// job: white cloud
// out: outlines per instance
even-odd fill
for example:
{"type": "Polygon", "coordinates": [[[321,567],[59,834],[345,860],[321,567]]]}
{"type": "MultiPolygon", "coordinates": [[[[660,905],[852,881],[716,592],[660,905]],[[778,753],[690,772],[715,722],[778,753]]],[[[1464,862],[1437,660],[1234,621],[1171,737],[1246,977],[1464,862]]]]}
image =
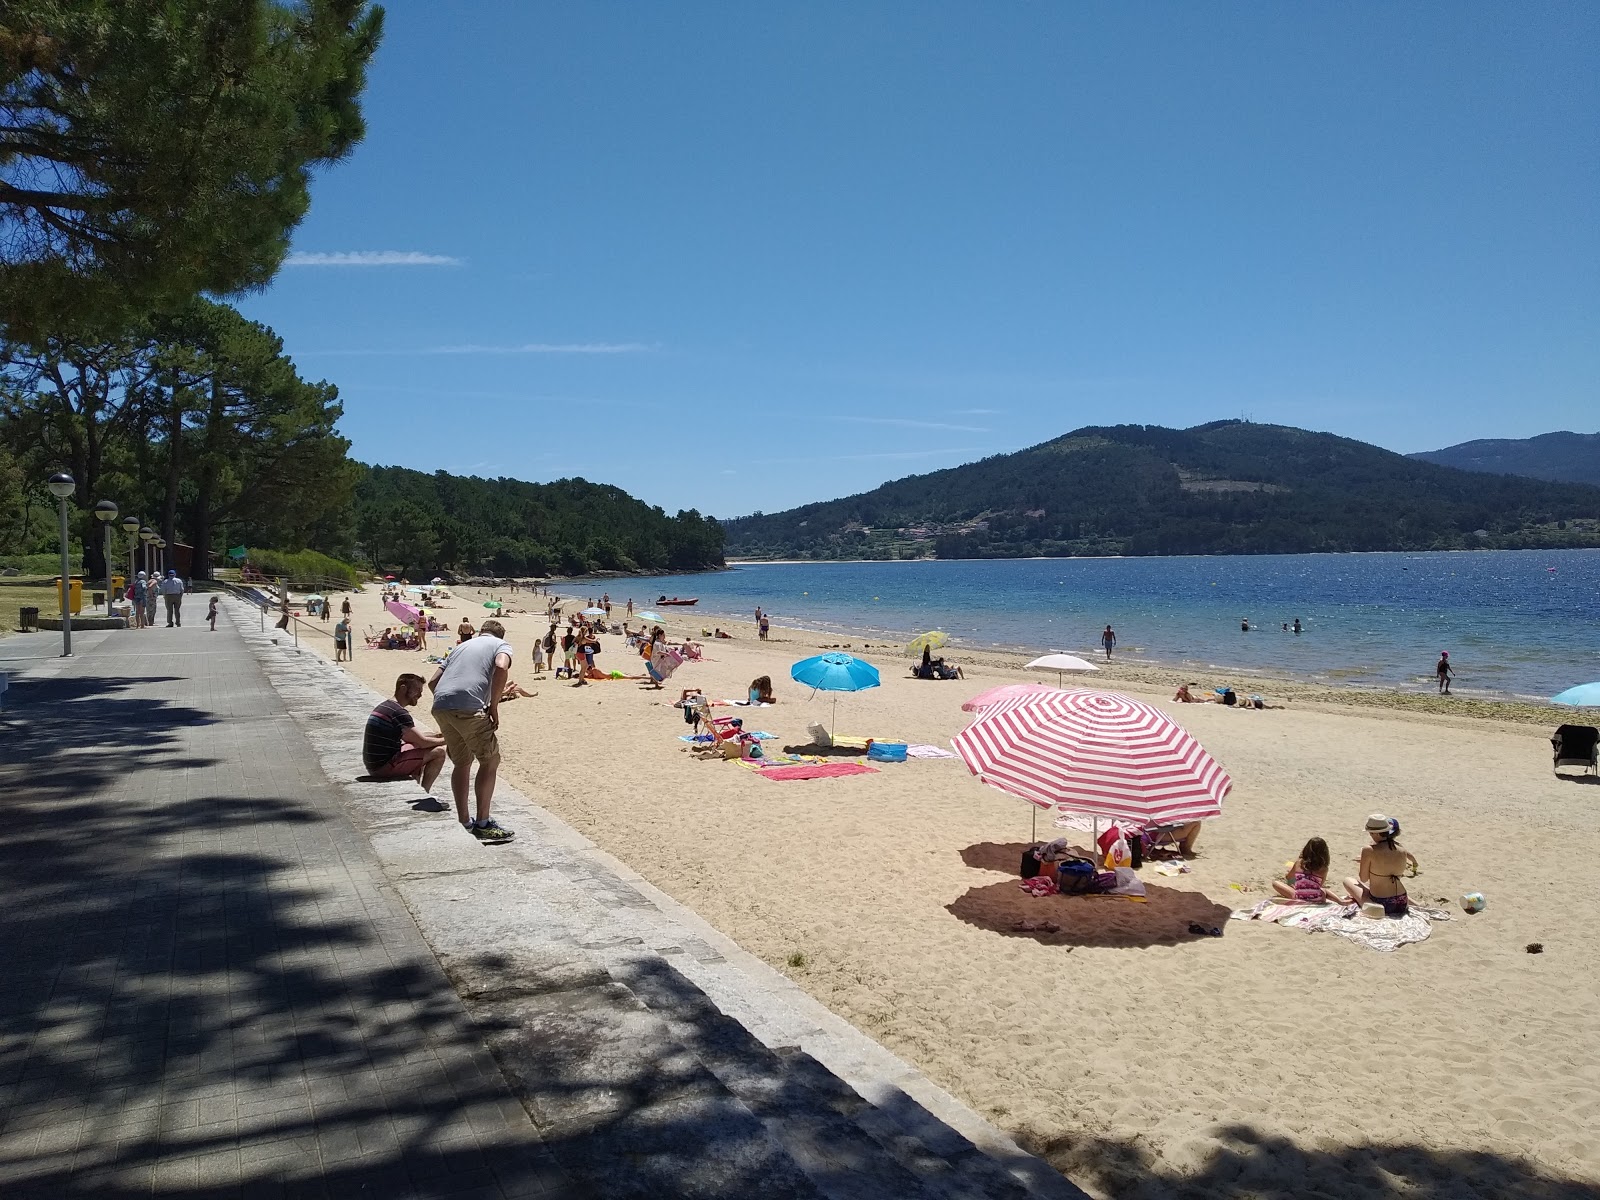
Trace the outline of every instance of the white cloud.
{"type": "Polygon", "coordinates": [[[408,266],[431,265],[456,266],[462,264],[462,260],[456,257],[413,251],[292,252],[285,261],[286,266],[408,266]]]}
{"type": "Polygon", "coordinates": [[[438,347],[417,351],[426,354],[622,354],[646,352],[658,348],[653,345],[641,343],[621,343],[588,342],[584,343],[529,343],[517,345],[487,345],[471,344],[438,347]]]}
{"type": "Polygon", "coordinates": [[[372,348],[299,351],[297,357],[327,356],[348,357],[391,357],[425,355],[516,355],[523,354],[614,355],[649,352],[659,348],[659,344],[594,342],[579,343],[531,343],[512,345],[465,344],[427,347],[378,349],[372,348]]]}
{"type": "Polygon", "coordinates": [[[984,433],[991,432],[987,428],[901,418],[846,416],[839,416],[834,419],[845,422],[922,429],[963,432],[984,433]]]}

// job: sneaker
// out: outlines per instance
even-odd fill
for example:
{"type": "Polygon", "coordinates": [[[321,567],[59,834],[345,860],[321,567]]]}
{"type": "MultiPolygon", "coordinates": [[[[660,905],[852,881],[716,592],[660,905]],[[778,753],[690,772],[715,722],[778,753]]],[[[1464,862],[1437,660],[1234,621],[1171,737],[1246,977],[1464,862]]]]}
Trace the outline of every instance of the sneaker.
{"type": "Polygon", "coordinates": [[[480,841],[489,844],[502,844],[508,842],[514,838],[514,832],[504,828],[491,818],[485,821],[474,822],[470,828],[470,832],[480,841]]]}

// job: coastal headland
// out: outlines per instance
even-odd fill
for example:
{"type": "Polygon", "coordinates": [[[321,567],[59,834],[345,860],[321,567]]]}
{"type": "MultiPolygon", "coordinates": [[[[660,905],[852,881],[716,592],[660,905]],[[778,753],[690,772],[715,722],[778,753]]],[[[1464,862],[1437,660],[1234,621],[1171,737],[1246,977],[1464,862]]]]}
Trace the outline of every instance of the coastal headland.
{"type": "MultiPolygon", "coordinates": [[[[970,719],[960,704],[989,685],[1028,677],[1015,656],[961,652],[965,681],[916,681],[901,646],[777,628],[763,644],[751,625],[665,612],[668,633],[701,639],[707,661],[685,664],[661,693],[624,679],[580,687],[532,673],[530,642],[545,630],[544,598],[495,590],[516,656],[512,677],[538,695],[502,707],[503,773],[528,794],[1100,1197],[1155,1197],[1255,1180],[1261,1189],[1362,1198],[1392,1195],[1391,1176],[1425,1196],[1588,1195],[1600,1186],[1600,1091],[1590,1065],[1600,1019],[1588,996],[1600,944],[1600,894],[1571,886],[1571,868],[1600,854],[1597,788],[1551,773],[1548,713],[1513,706],[1275,683],[1268,712],[1169,703],[1178,671],[1114,663],[1091,679],[1165,707],[1217,757],[1236,781],[1221,818],[1207,825],[1189,874],[1144,873],[1151,902],[1030,898],[1017,887],[1016,862],[1034,830],[1030,808],[975,781],[958,760],[912,761],[851,778],[771,783],[737,764],[691,757],[673,699],[690,684],[715,697],[742,697],[754,676],[771,676],[779,704],[745,714],[777,753],[809,743],[808,724],[829,721],[832,700],[791,683],[788,665],[824,646],[844,645],[882,667],[883,686],[839,699],[839,732],[943,746],[970,719]],[[1331,936],[1227,919],[1257,902],[1312,835],[1329,841],[1335,877],[1352,872],[1370,812],[1397,816],[1422,872],[1409,886],[1417,901],[1452,911],[1426,941],[1386,954],[1331,936]],[[1488,909],[1469,916],[1456,903],[1467,890],[1486,894],[1488,909]],[[714,622],[735,635],[730,641],[700,637],[714,622]]],[[[401,671],[432,672],[422,653],[358,650],[350,670],[383,694],[401,671]]],[[[437,613],[449,625],[482,618],[488,593],[464,588],[437,613]]],[[[355,629],[392,623],[371,590],[353,597],[355,629]]],[[[635,674],[639,662],[607,635],[599,666],[635,674]]],[[[1076,835],[1039,817],[1038,836],[1076,835]]]]}

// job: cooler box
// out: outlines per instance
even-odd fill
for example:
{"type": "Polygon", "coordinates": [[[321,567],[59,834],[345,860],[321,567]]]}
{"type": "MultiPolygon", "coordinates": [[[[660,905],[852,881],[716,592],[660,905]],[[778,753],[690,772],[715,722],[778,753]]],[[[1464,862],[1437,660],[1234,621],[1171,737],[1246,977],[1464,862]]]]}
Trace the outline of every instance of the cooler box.
{"type": "Polygon", "coordinates": [[[868,748],[868,760],[884,762],[903,762],[907,760],[907,744],[903,743],[874,741],[868,748]]]}

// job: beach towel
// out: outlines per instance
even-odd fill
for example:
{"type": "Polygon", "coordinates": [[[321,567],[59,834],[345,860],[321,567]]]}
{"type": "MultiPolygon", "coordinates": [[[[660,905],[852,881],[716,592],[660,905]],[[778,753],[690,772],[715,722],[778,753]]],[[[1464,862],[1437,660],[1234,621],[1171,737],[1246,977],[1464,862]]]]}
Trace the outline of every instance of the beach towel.
{"type": "MultiPolygon", "coordinates": [[[[680,741],[695,743],[709,743],[714,739],[708,734],[687,734],[678,736],[680,741]]],[[[744,736],[752,739],[764,741],[776,739],[778,735],[765,731],[743,731],[744,736]]]]}
{"type": "Polygon", "coordinates": [[[1430,936],[1432,922],[1451,920],[1448,910],[1422,907],[1413,903],[1405,917],[1367,917],[1357,908],[1326,903],[1306,904],[1273,899],[1263,899],[1251,908],[1234,911],[1230,918],[1242,920],[1264,920],[1309,932],[1328,932],[1381,952],[1393,952],[1401,946],[1421,942],[1430,936]]]}
{"type": "Polygon", "coordinates": [[[907,758],[933,759],[958,757],[955,753],[933,745],[921,744],[912,744],[907,747],[907,758]]]}
{"type": "Polygon", "coordinates": [[[758,772],[762,777],[776,781],[803,780],[872,773],[878,773],[876,768],[854,763],[826,763],[765,767],[758,772]]]}

